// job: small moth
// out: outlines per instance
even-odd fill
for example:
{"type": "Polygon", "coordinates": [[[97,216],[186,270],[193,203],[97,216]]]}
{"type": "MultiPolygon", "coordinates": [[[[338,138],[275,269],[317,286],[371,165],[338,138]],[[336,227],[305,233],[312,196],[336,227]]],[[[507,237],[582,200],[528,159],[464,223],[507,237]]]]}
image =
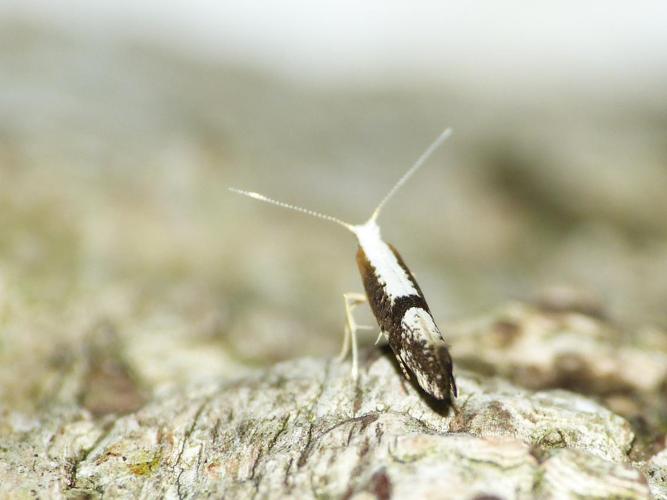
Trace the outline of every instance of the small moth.
{"type": "Polygon", "coordinates": [[[359,246],[356,259],[366,293],[345,293],[346,324],[343,345],[339,359],[343,360],[352,344],[352,377],[356,380],[358,373],[356,330],[374,328],[356,325],[352,313],[353,308],[367,300],[380,328],[378,340],[385,336],[406,378],[412,374],[421,388],[437,400],[450,400],[458,394],[452,370],[452,360],[442,335],[435,323],[423,294],[413,275],[395,248],[382,239],[377,221],[380,212],[388,201],[398,190],[426,161],[431,155],[451,134],[451,129],[445,129],[405,173],[379,203],[368,220],[360,225],[351,224],[334,217],[272,199],[258,193],[229,188],[234,192],[262,201],[317,217],[343,226],[356,236],[359,246]]]}

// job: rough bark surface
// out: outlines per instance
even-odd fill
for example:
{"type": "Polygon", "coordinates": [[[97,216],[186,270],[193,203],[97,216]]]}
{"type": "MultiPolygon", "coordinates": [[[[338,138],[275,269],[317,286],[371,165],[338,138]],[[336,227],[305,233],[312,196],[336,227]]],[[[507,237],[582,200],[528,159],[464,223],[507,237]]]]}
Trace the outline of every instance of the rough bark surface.
{"type": "MultiPolygon", "coordinates": [[[[380,85],[311,85],[242,65],[198,59],[134,38],[107,39],[25,22],[13,17],[0,19],[0,498],[309,497],[560,498],[570,496],[667,497],[667,244],[664,76],[615,87],[596,81],[592,91],[568,81],[568,92],[555,92],[552,84],[509,93],[506,85],[477,85],[460,78],[411,86],[384,78],[380,85]],[[437,130],[449,124],[461,132],[405,190],[382,225],[416,273],[451,350],[460,391],[456,412],[430,406],[378,348],[369,350],[357,385],[349,381],[349,366],[324,359],[338,349],[344,314],[337,293],[361,289],[353,264],[354,244],[337,230],[310,219],[268,209],[227,193],[226,186],[246,187],[358,222],[437,130]],[[445,323],[511,295],[537,304],[511,304],[454,325],[445,323]]],[[[364,332],[360,341],[372,344],[375,332],[364,332]]]]}
{"type": "Polygon", "coordinates": [[[349,377],[349,365],[321,359],[303,359],[281,364],[259,374],[227,384],[204,384],[159,393],[140,410],[113,421],[110,417],[94,420],[90,413],[74,407],[54,408],[38,419],[27,419],[16,413],[5,415],[1,425],[3,435],[0,466],[0,489],[13,496],[67,497],[90,496],[146,498],[247,497],[430,498],[560,498],[577,495],[625,498],[644,498],[665,493],[664,451],[645,463],[634,463],[627,457],[635,438],[629,422],[588,398],[561,390],[531,392],[496,378],[458,370],[460,396],[454,409],[438,408],[402,378],[386,351],[370,350],[356,385],[349,377]]]}

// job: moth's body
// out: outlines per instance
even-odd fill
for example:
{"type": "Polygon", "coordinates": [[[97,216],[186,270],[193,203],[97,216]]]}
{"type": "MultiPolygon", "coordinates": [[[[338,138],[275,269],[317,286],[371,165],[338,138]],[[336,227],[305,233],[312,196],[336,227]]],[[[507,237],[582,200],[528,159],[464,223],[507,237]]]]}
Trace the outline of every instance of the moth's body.
{"type": "Polygon", "coordinates": [[[334,217],[271,199],[257,193],[231,189],[236,192],[256,199],[318,217],[341,225],[356,235],[359,245],[356,259],[365,289],[365,296],[358,294],[344,294],[346,307],[347,324],[341,358],[345,357],[352,339],[352,377],[357,378],[357,361],[356,332],[358,328],[352,316],[352,308],[367,299],[382,334],[388,341],[405,376],[409,379],[412,373],[421,388],[436,399],[449,401],[458,394],[452,371],[452,362],[446,345],[417,282],[394,247],[383,241],[376,221],[384,205],[403,184],[426,160],[430,155],[450,134],[450,129],[444,131],[394,186],[376,208],[368,221],[360,225],[352,225],[334,217]]]}
{"type": "Polygon", "coordinates": [[[382,240],[380,230],[374,220],[362,226],[354,226],[359,244],[356,259],[370,307],[406,378],[410,378],[410,373],[414,374],[420,387],[437,399],[451,399],[452,394],[456,397],[457,391],[452,372],[452,362],[446,345],[439,330],[436,325],[423,294],[414,277],[395,248],[382,240]]]}

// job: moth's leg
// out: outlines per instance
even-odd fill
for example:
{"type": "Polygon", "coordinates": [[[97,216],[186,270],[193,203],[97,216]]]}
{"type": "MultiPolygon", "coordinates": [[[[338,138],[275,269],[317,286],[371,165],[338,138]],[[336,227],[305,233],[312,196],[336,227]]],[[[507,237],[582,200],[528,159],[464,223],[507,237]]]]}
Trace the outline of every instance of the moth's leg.
{"type": "Polygon", "coordinates": [[[383,331],[381,329],[376,340],[374,344],[375,345],[377,345],[383,337],[383,336],[386,337],[386,333],[383,331]]]}
{"type": "Polygon", "coordinates": [[[344,333],[343,342],[342,346],[341,351],[337,358],[336,358],[338,362],[343,362],[346,357],[349,350],[350,336],[350,332],[347,323],[344,328],[344,333]]]}
{"type": "Polygon", "coordinates": [[[374,327],[368,326],[361,326],[356,324],[352,312],[355,307],[367,301],[366,294],[350,292],[343,295],[344,299],[346,316],[346,324],[344,334],[343,345],[338,360],[341,361],[345,359],[349,350],[351,343],[352,349],[352,378],[356,380],[358,373],[358,354],[356,334],[357,330],[362,329],[371,329],[374,327]]]}
{"type": "Polygon", "coordinates": [[[355,330],[362,329],[371,329],[372,327],[357,325],[353,317],[352,312],[355,307],[367,301],[367,299],[365,295],[361,293],[350,292],[343,295],[345,305],[346,319],[346,323],[342,348],[338,358],[339,361],[343,361],[349,351],[351,334],[352,336],[355,330]]]}

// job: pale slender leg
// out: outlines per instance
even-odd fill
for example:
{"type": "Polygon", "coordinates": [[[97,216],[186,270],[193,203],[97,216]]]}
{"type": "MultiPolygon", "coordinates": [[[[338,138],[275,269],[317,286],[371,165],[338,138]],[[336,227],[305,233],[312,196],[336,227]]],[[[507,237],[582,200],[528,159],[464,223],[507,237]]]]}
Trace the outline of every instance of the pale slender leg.
{"type": "MultiPolygon", "coordinates": [[[[350,328],[347,323],[345,327],[343,345],[340,353],[336,359],[340,362],[344,361],[345,357],[346,357],[349,350],[350,334],[350,328]]],[[[355,335],[356,331],[363,330],[373,330],[377,328],[370,325],[358,325],[354,324],[354,330],[351,336],[355,335]]],[[[376,345],[382,337],[383,333],[380,332],[379,336],[374,345],[376,345]]]]}
{"type": "Polygon", "coordinates": [[[337,358],[337,362],[343,362],[346,357],[349,350],[350,337],[349,328],[346,322],[344,329],[344,334],[342,348],[340,353],[337,358]]]}
{"type": "Polygon", "coordinates": [[[343,345],[338,360],[343,361],[347,355],[351,343],[352,351],[352,378],[356,380],[358,376],[358,354],[356,334],[357,330],[362,329],[372,329],[375,327],[369,326],[357,325],[354,319],[352,312],[355,307],[367,301],[366,295],[359,293],[346,293],[343,295],[345,304],[346,318],[346,324],[344,334],[343,345]]]}

